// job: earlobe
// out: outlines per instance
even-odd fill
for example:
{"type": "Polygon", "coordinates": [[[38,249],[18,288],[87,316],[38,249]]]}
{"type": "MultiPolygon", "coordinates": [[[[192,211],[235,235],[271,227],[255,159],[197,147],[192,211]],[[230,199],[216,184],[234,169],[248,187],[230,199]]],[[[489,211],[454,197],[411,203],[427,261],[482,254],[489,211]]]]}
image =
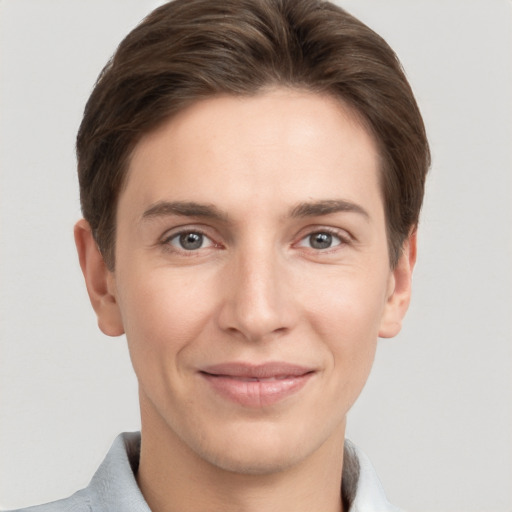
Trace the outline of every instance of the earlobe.
{"type": "Polygon", "coordinates": [[[390,338],[395,336],[400,332],[403,319],[409,306],[411,296],[412,274],[416,260],[417,244],[417,234],[415,228],[404,243],[401,256],[396,266],[392,272],[390,284],[390,289],[380,327],[379,336],[383,338],[390,338]]]}
{"type": "Polygon", "coordinates": [[[90,300],[98,319],[98,324],[102,332],[110,336],[118,336],[124,333],[124,329],[120,312],[115,293],[115,281],[114,274],[109,271],[93,237],[90,226],[84,218],[75,224],[74,231],[74,236],[80,264],[84,277],[90,300]]]}

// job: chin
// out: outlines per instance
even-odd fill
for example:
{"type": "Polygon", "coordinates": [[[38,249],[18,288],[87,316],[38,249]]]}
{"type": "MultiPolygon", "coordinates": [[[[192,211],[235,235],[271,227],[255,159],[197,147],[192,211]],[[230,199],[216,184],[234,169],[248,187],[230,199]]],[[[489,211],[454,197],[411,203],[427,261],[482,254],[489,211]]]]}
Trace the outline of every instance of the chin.
{"type": "Polygon", "coordinates": [[[202,436],[201,444],[188,443],[190,448],[202,459],[215,467],[231,473],[250,475],[260,475],[280,473],[298,464],[313,454],[323,443],[323,439],[313,439],[308,429],[293,432],[289,429],[282,430],[273,425],[265,425],[254,423],[250,425],[237,425],[236,431],[229,429],[219,436],[219,431],[212,432],[212,436],[202,436]]]}
{"type": "Polygon", "coordinates": [[[228,452],[220,453],[216,451],[216,453],[208,452],[202,454],[203,459],[218,468],[228,472],[245,475],[268,475],[282,472],[299,463],[304,457],[302,453],[297,453],[296,449],[292,451],[285,449],[278,451],[266,449],[257,450],[253,446],[251,450],[244,450],[232,449],[228,452]]]}

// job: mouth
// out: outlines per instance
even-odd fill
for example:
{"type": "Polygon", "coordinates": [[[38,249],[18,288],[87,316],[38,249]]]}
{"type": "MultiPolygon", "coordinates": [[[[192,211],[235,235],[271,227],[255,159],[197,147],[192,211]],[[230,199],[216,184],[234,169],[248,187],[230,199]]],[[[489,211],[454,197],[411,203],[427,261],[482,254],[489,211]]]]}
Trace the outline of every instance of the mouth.
{"type": "Polygon", "coordinates": [[[221,397],[242,406],[255,408],[269,406],[282,401],[299,392],[316,373],[314,369],[292,364],[277,362],[271,362],[266,364],[256,365],[241,363],[227,363],[208,367],[200,370],[199,374],[209,385],[212,391],[221,397]]]}

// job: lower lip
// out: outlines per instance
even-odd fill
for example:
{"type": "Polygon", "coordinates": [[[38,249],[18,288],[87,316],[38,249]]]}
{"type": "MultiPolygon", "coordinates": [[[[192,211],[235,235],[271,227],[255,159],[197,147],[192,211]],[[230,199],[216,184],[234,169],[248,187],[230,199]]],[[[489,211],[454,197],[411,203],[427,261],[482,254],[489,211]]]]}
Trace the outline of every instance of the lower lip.
{"type": "Polygon", "coordinates": [[[297,393],[303,388],[313,375],[313,373],[307,373],[303,375],[286,377],[287,378],[272,380],[252,381],[242,380],[238,378],[219,375],[214,375],[206,373],[200,374],[217,393],[231,401],[243,406],[255,408],[269,406],[277,403],[297,393]]]}

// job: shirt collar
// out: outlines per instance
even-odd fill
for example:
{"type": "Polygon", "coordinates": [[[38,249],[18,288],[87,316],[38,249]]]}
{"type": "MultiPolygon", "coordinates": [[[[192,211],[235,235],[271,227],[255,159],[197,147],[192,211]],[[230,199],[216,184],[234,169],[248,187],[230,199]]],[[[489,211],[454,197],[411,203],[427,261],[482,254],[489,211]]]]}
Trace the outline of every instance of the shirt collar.
{"type": "Polygon", "coordinates": [[[141,437],[139,432],[121,433],[115,440],[106,457],[94,475],[88,489],[91,502],[91,510],[101,510],[105,512],[117,512],[121,510],[132,512],[151,512],[138,486],[135,476],[138,469],[141,437]]]}
{"type": "MultiPolygon", "coordinates": [[[[138,432],[120,434],[115,440],[105,459],[96,472],[87,490],[92,510],[102,510],[106,512],[116,512],[123,510],[134,512],[151,512],[138,486],[135,476],[138,469],[141,438],[138,432]]],[[[384,512],[401,512],[397,508],[388,503],[379,480],[369,460],[363,452],[354,445],[349,440],[345,441],[342,486],[342,497],[349,505],[349,512],[365,512],[369,511],[384,512]]]]}
{"type": "Polygon", "coordinates": [[[350,505],[348,512],[400,512],[400,509],[392,505],[387,500],[383,488],[371,463],[367,456],[349,440],[345,439],[342,487],[342,496],[348,496],[350,505]]]}

